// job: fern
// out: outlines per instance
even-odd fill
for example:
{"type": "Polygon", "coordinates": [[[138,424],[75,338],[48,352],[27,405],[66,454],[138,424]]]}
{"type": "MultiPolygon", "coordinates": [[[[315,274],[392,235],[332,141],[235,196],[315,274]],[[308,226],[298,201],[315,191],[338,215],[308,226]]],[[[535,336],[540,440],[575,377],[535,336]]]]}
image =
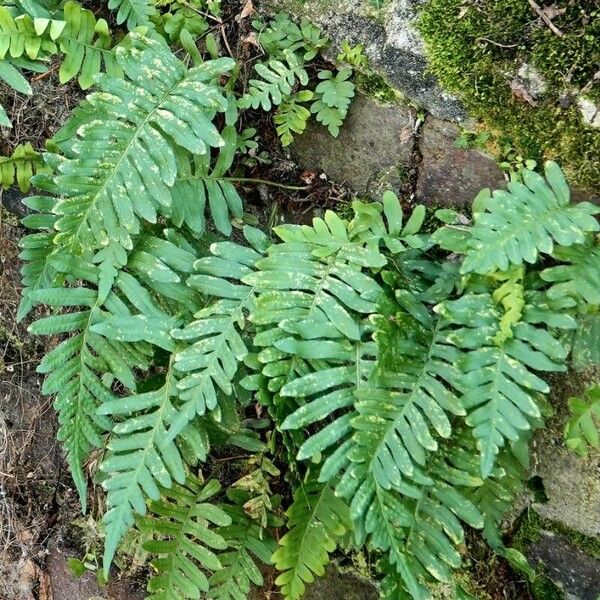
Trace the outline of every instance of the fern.
{"type": "Polygon", "coordinates": [[[355,91],[354,84],[348,80],[352,74],[352,69],[348,68],[344,68],[334,75],[330,70],[321,70],[318,75],[322,81],[318,84],[315,90],[315,99],[310,109],[312,113],[316,114],[317,121],[323,124],[328,129],[332,136],[337,137],[341,126],[347,114],[350,103],[355,91]]]}
{"type": "Polygon", "coordinates": [[[596,448],[600,447],[600,385],[594,385],[585,391],[583,398],[573,397],[569,398],[569,407],[572,415],[565,427],[564,436],[568,447],[581,456],[586,456],[588,452],[588,447],[596,448]]]}
{"type": "Polygon", "coordinates": [[[592,313],[583,315],[578,318],[578,326],[574,336],[571,359],[573,367],[577,370],[581,371],[587,367],[600,365],[600,315],[597,313],[592,313]]]}
{"type": "Polygon", "coordinates": [[[224,550],[228,543],[218,531],[224,527],[231,525],[231,517],[221,508],[208,502],[220,489],[220,484],[213,479],[205,485],[190,475],[183,485],[176,485],[170,489],[162,489],[161,499],[151,503],[149,509],[150,514],[143,519],[139,526],[142,531],[148,531],[153,539],[144,543],[144,549],[157,557],[151,563],[157,573],[148,583],[149,600],[184,600],[198,597],[209,590],[209,581],[205,571],[216,572],[221,570],[222,566],[216,551],[224,550]]]}
{"type": "Polygon", "coordinates": [[[584,243],[587,232],[600,230],[600,226],[593,216],[600,212],[600,208],[585,202],[569,206],[570,193],[563,175],[556,163],[549,162],[546,166],[546,180],[535,172],[524,169],[522,173],[523,183],[513,180],[508,185],[508,191],[498,191],[481,199],[482,211],[475,214],[475,221],[468,244],[469,248],[462,266],[462,273],[474,272],[484,274],[496,269],[504,271],[511,265],[536,262],[539,253],[552,254],[555,243],[565,246],[584,243]]]}
{"type": "Polygon", "coordinates": [[[275,549],[275,542],[237,506],[230,506],[224,505],[223,509],[231,518],[231,525],[220,528],[219,533],[226,539],[229,550],[219,553],[219,559],[223,568],[212,575],[209,580],[210,588],[208,597],[215,600],[237,600],[247,598],[252,586],[263,586],[263,576],[257,561],[264,565],[272,564],[271,558],[275,549]]]}
{"type": "Polygon", "coordinates": [[[139,230],[139,218],[155,223],[161,207],[171,205],[171,189],[177,177],[176,152],[179,147],[200,154],[207,153],[209,146],[223,146],[223,140],[211,122],[216,110],[226,110],[227,102],[214,82],[214,77],[231,69],[232,61],[225,59],[209,61],[188,71],[163,43],[130,33],[130,41],[117,49],[117,61],[129,80],[118,80],[104,75],[98,82],[102,91],[89,95],[83,115],[73,117],[78,125],[86,114],[94,114],[96,118],[77,129],[80,142],[63,142],[68,158],[61,164],[55,180],[65,196],[54,209],[60,217],[55,226],[58,231],[57,242],[73,249],[105,245],[109,240],[131,249],[132,238],[139,230]],[[151,68],[156,75],[152,79],[145,77],[145,68],[151,68]]]}
{"type": "Polygon", "coordinates": [[[127,27],[130,31],[141,25],[151,27],[152,24],[150,19],[156,12],[153,1],[148,0],[109,0],[108,4],[108,8],[112,10],[117,10],[116,20],[118,24],[126,23],[127,27]]]}
{"type": "MultiPolygon", "coordinates": [[[[548,393],[549,385],[532,371],[565,371],[564,361],[568,353],[567,349],[544,328],[535,326],[539,321],[539,311],[531,320],[525,308],[522,321],[512,328],[513,338],[505,339],[498,344],[498,323],[502,320],[489,295],[468,295],[457,300],[440,305],[436,309],[442,316],[455,325],[461,326],[448,335],[448,340],[465,350],[469,350],[461,360],[461,367],[465,373],[461,383],[465,391],[461,402],[470,412],[466,421],[473,429],[481,455],[481,472],[484,477],[490,476],[496,455],[507,439],[517,441],[522,432],[531,428],[530,419],[537,419],[541,415],[534,393],[548,393]]],[[[551,315],[549,310],[546,318],[549,323],[551,315]]]]}
{"type": "Polygon", "coordinates": [[[64,17],[66,25],[60,37],[60,49],[65,54],[59,70],[59,83],[65,83],[76,77],[81,88],[85,90],[94,84],[96,75],[102,72],[107,72],[111,77],[121,78],[122,70],[116,60],[115,55],[111,50],[112,42],[107,22],[103,19],[96,20],[94,13],[81,7],[77,2],[66,2],[64,9],[64,17]]]}
{"type": "Polygon", "coordinates": [[[246,94],[239,99],[238,104],[240,108],[252,108],[256,109],[260,106],[264,111],[270,111],[272,107],[280,105],[287,96],[291,94],[297,83],[305,86],[308,82],[308,76],[305,69],[294,54],[290,52],[284,52],[284,62],[277,59],[272,59],[265,64],[259,63],[255,65],[255,71],[263,79],[253,79],[249,80],[250,87],[246,94]]]}
{"type": "Polygon", "coordinates": [[[325,566],[329,561],[329,556],[336,548],[336,539],[343,535],[350,527],[347,506],[335,496],[331,487],[321,485],[313,481],[308,481],[295,492],[294,501],[287,512],[287,526],[289,530],[280,540],[280,546],[272,556],[277,568],[281,572],[276,581],[286,599],[297,600],[304,594],[306,583],[311,583],[315,576],[323,575],[325,566]]]}
{"type": "Polygon", "coordinates": [[[16,146],[11,156],[4,157],[0,157],[0,183],[5,190],[16,183],[22,192],[27,193],[30,188],[30,181],[34,174],[43,170],[43,163],[40,153],[35,150],[30,143],[24,143],[16,146]]]}
{"type": "Polygon", "coordinates": [[[13,59],[25,56],[32,60],[56,53],[57,49],[54,41],[60,33],[60,28],[65,25],[54,25],[49,32],[48,38],[42,37],[43,28],[39,34],[33,19],[27,14],[20,15],[15,18],[6,6],[0,6],[0,59],[4,60],[8,56],[13,59]]]}
{"type": "Polygon", "coordinates": [[[301,90],[295,94],[288,100],[283,102],[279,108],[273,119],[276,126],[276,130],[281,140],[282,146],[286,147],[292,143],[294,138],[294,133],[298,134],[302,134],[306,128],[307,122],[310,117],[310,111],[300,103],[312,100],[313,94],[310,90],[301,90]]]}

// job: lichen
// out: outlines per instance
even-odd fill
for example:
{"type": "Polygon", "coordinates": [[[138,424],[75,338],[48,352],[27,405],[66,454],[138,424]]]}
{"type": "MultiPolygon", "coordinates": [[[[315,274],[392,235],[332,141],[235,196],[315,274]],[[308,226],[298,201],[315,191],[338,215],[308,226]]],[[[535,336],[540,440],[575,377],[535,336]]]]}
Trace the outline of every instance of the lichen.
{"type": "Polygon", "coordinates": [[[483,120],[492,133],[491,148],[502,158],[520,156],[537,160],[553,158],[561,161],[574,185],[592,190],[600,186],[600,131],[583,123],[575,96],[584,89],[587,97],[600,98],[600,80],[596,78],[600,54],[600,11],[596,0],[562,1],[553,3],[558,13],[552,21],[563,35],[559,36],[537,18],[529,3],[522,0],[497,0],[483,3],[470,0],[430,0],[423,7],[418,20],[418,26],[424,38],[431,70],[438,78],[443,87],[459,96],[472,116],[483,120]],[[546,83],[545,91],[529,101],[516,94],[510,85],[524,64],[534,66],[546,83]]]}

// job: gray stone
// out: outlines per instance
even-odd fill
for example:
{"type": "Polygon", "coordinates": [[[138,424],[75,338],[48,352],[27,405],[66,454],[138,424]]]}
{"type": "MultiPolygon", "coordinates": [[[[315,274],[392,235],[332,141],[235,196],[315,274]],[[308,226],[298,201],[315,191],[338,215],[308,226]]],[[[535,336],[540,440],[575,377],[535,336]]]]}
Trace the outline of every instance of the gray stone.
{"type": "Polygon", "coordinates": [[[547,84],[537,69],[527,63],[523,63],[519,68],[517,72],[517,76],[526,86],[531,95],[535,97],[538,97],[545,93],[547,88],[547,84]]]}
{"type": "Polygon", "coordinates": [[[584,122],[593,127],[600,128],[600,106],[590,98],[584,97],[580,97],[578,100],[578,106],[584,122]]]}
{"type": "Polygon", "coordinates": [[[574,372],[551,378],[552,391],[550,398],[556,414],[548,423],[548,427],[537,434],[533,448],[533,463],[536,475],[542,478],[547,502],[533,504],[533,509],[542,517],[560,524],[588,536],[600,536],[600,452],[591,450],[587,458],[580,458],[567,448],[563,439],[564,424],[569,417],[568,398],[572,396],[580,396],[586,388],[600,376],[600,369],[590,368],[580,373],[574,372]]]}
{"type": "Polygon", "coordinates": [[[564,590],[569,600],[597,600],[600,595],[600,560],[591,557],[572,545],[566,538],[548,531],[541,530],[539,539],[533,542],[526,553],[529,560],[534,564],[543,566],[546,575],[564,590]]]}
{"type": "Polygon", "coordinates": [[[487,187],[494,189],[505,187],[505,179],[495,160],[478,150],[457,148],[455,142],[460,134],[460,128],[452,123],[428,116],[423,127],[420,149],[422,156],[416,192],[417,199],[425,204],[437,206],[460,206],[470,204],[480,190],[487,187]]]}
{"type": "Polygon", "coordinates": [[[423,43],[414,25],[418,6],[424,0],[390,0],[376,13],[365,0],[318,0],[304,3],[297,0],[274,0],[266,4],[267,9],[284,9],[299,17],[306,17],[322,27],[333,41],[331,55],[335,57],[343,41],[347,41],[352,45],[363,43],[370,67],[380,72],[389,84],[439,118],[463,121],[467,116],[459,100],[441,90],[434,76],[427,73],[427,64],[423,43]]]}
{"type": "Polygon", "coordinates": [[[405,179],[412,152],[413,138],[414,110],[408,107],[392,105],[383,105],[372,99],[359,94],[353,101],[346,120],[337,138],[333,138],[326,129],[317,123],[310,124],[304,134],[298,137],[292,146],[292,152],[300,165],[304,168],[325,174],[334,181],[347,184],[358,193],[376,196],[383,190],[390,189],[399,190],[405,179]]]}

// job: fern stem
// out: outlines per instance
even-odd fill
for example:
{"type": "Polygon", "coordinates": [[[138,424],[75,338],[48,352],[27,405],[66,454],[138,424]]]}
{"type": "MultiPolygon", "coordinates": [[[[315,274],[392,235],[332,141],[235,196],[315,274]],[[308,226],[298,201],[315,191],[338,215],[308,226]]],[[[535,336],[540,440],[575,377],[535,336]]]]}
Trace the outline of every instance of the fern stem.
{"type": "Polygon", "coordinates": [[[285,184],[263,179],[252,178],[238,177],[223,177],[222,179],[234,182],[247,183],[262,184],[289,190],[298,191],[303,191],[307,190],[311,188],[311,186],[297,186],[285,184]]]}

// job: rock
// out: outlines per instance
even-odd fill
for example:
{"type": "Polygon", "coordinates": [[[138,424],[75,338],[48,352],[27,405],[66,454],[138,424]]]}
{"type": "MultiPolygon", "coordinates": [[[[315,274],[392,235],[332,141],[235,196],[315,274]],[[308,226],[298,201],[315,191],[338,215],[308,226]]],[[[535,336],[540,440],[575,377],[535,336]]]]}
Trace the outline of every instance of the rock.
{"type": "Polygon", "coordinates": [[[457,148],[454,143],[461,133],[459,127],[452,123],[428,116],[423,127],[420,149],[422,157],[417,183],[416,196],[418,200],[429,205],[440,206],[461,206],[470,204],[480,190],[487,187],[494,189],[505,187],[505,177],[494,160],[478,150],[457,148]]]}
{"type": "Polygon", "coordinates": [[[323,577],[317,579],[314,583],[307,587],[307,591],[302,600],[376,600],[380,597],[375,584],[350,572],[341,572],[337,568],[330,566],[323,577]]]}
{"type": "Polygon", "coordinates": [[[0,205],[6,208],[10,212],[19,218],[23,218],[31,211],[23,204],[23,200],[26,196],[17,187],[13,186],[4,190],[0,189],[0,205]]]}
{"type": "Polygon", "coordinates": [[[376,196],[384,189],[393,189],[398,191],[404,180],[411,159],[413,139],[414,110],[406,106],[383,105],[372,99],[360,94],[353,101],[346,120],[337,138],[332,137],[326,129],[317,123],[310,124],[304,134],[298,137],[292,146],[292,152],[302,167],[325,174],[334,181],[347,184],[358,193],[376,196]]]}
{"type": "Polygon", "coordinates": [[[547,500],[543,503],[535,503],[532,507],[541,517],[588,536],[600,536],[600,452],[592,450],[587,458],[580,458],[567,448],[563,439],[564,424],[569,417],[568,406],[568,398],[572,396],[580,396],[590,383],[598,380],[600,369],[590,368],[579,373],[575,372],[553,377],[550,382],[552,390],[550,398],[556,414],[548,423],[548,427],[537,434],[533,448],[533,463],[535,467],[535,474],[541,478],[547,500]]]}
{"type": "Polygon", "coordinates": [[[537,69],[527,63],[523,63],[519,68],[517,72],[517,76],[533,97],[538,98],[546,92],[547,84],[537,69]]]}
{"type": "Polygon", "coordinates": [[[414,23],[418,6],[424,0],[390,0],[377,12],[362,0],[315,0],[305,3],[295,0],[273,0],[267,8],[272,11],[287,10],[297,17],[305,17],[322,27],[332,40],[331,56],[335,56],[344,41],[348,41],[351,45],[363,44],[370,67],[382,74],[389,84],[439,118],[461,121],[466,118],[466,113],[458,100],[441,89],[433,76],[427,73],[427,64],[423,43],[414,23]]]}
{"type": "Polygon", "coordinates": [[[578,104],[584,123],[593,127],[600,128],[600,106],[590,98],[584,97],[580,97],[578,100],[578,104]]]}
{"type": "Polygon", "coordinates": [[[532,543],[526,554],[529,560],[534,564],[542,566],[546,575],[564,590],[567,600],[597,600],[600,594],[600,560],[589,556],[574,546],[564,537],[548,531],[542,530],[539,539],[532,543]]]}

